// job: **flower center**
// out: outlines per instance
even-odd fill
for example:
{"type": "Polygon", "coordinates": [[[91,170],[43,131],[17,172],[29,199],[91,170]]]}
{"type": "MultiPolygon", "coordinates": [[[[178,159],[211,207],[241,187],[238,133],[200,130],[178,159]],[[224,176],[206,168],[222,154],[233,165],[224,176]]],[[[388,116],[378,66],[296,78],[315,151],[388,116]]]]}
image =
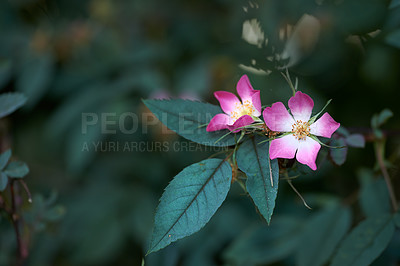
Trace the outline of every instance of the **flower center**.
{"type": "Polygon", "coordinates": [[[308,122],[302,122],[301,120],[297,120],[295,124],[292,125],[292,130],[293,136],[294,136],[299,140],[306,140],[306,136],[310,136],[310,124],[309,126],[308,122]]]}
{"type": "Polygon", "coordinates": [[[234,122],[235,122],[241,117],[245,115],[249,115],[251,116],[254,114],[255,110],[255,109],[253,105],[250,101],[246,100],[248,101],[244,101],[243,104],[239,103],[236,103],[235,108],[235,110],[231,112],[231,117],[233,121],[234,122]]]}

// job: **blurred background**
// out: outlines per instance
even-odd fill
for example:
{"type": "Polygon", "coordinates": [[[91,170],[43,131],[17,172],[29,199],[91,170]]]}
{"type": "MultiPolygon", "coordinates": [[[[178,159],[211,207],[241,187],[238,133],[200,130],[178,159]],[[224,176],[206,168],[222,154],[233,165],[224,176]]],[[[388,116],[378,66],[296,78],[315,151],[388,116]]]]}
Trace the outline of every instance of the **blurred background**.
{"type": "MultiPolygon", "coordinates": [[[[12,148],[14,157],[27,163],[31,169],[26,181],[33,196],[33,204],[28,203],[26,195],[21,189],[24,225],[22,234],[30,249],[26,265],[140,265],[147,250],[157,203],[169,181],[186,166],[206,158],[215,152],[192,144],[165,129],[140,101],[145,98],[182,98],[206,101],[217,104],[212,93],[217,90],[235,91],[236,83],[242,74],[248,74],[254,88],[261,91],[263,105],[269,105],[278,100],[286,103],[292,92],[281,74],[288,67],[293,81],[297,76],[300,90],[313,96],[316,113],[330,99],[329,113],[351,133],[362,133],[367,141],[364,149],[348,149],[346,162],[334,160],[325,147],[319,157],[319,170],[314,173],[309,172],[293,181],[315,211],[308,210],[284,181],[280,184],[276,210],[269,228],[256,211],[254,205],[237,184],[233,185],[226,201],[209,224],[198,233],[147,257],[145,265],[268,265],[290,265],[294,263],[297,249],[301,244],[302,228],[319,208],[332,201],[339,201],[353,209],[353,223],[358,223],[364,216],[356,202],[362,175],[373,175],[376,169],[370,122],[372,115],[388,107],[395,115],[385,126],[388,164],[399,194],[399,176],[400,92],[400,1],[368,0],[279,0],[257,1],[219,0],[209,1],[185,0],[2,0],[0,6],[0,93],[15,91],[24,93],[28,98],[27,104],[16,113],[0,120],[0,151],[12,148]],[[107,128],[116,132],[105,132],[100,123],[87,126],[87,132],[83,133],[83,114],[109,121],[107,128]],[[137,119],[122,119],[123,128],[136,130],[128,134],[121,130],[121,116],[132,112],[137,119]],[[256,230],[262,230],[261,239],[248,240],[256,230]]],[[[12,225],[3,215],[0,221],[0,265],[11,265],[15,262],[16,242],[12,225]]],[[[400,235],[398,231],[389,248],[379,259],[380,265],[389,265],[399,260],[400,235]]]]}

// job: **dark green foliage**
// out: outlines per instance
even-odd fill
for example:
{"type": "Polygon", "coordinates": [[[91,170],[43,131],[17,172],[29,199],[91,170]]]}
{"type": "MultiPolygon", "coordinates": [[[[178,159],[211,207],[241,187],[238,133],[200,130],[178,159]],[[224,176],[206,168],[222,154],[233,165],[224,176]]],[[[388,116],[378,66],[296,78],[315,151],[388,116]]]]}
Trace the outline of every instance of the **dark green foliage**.
{"type": "Polygon", "coordinates": [[[6,174],[2,172],[0,172],[0,191],[4,191],[6,189],[8,182],[8,178],[6,174]]]}
{"type": "Polygon", "coordinates": [[[232,170],[228,162],[218,159],[208,159],[187,167],[173,179],[166,189],[160,201],[155,217],[154,228],[149,253],[156,251],[163,248],[172,242],[190,235],[201,229],[211,218],[225,199],[230,187],[232,176],[232,170]]]}
{"type": "Polygon", "coordinates": [[[8,82],[11,77],[11,69],[12,67],[10,62],[8,61],[4,61],[6,62],[0,62],[0,90],[2,89],[4,85],[8,82]]]}
{"type": "Polygon", "coordinates": [[[60,205],[56,205],[55,201],[57,200],[57,196],[54,192],[49,198],[45,198],[41,195],[34,195],[32,201],[32,205],[29,211],[24,214],[24,218],[27,223],[36,231],[41,231],[45,230],[49,223],[60,221],[64,216],[66,212],[65,208],[60,205]]]}
{"type": "Polygon", "coordinates": [[[25,163],[21,162],[12,162],[8,164],[8,166],[4,169],[3,173],[10,177],[15,178],[21,178],[25,176],[29,173],[29,169],[27,165],[25,163]]]}
{"type": "Polygon", "coordinates": [[[10,159],[12,154],[10,149],[4,152],[5,153],[0,154],[0,192],[4,191],[6,189],[8,182],[8,178],[17,178],[17,179],[25,177],[29,172],[29,168],[28,167],[25,163],[18,161],[13,161],[9,162],[10,159]]]}
{"type": "Polygon", "coordinates": [[[354,134],[347,136],[345,140],[348,145],[352,147],[360,148],[364,148],[365,146],[365,138],[360,134],[354,134]]]}
{"type": "Polygon", "coordinates": [[[386,37],[386,41],[388,44],[393,46],[397,48],[400,48],[400,30],[395,30],[397,31],[392,32],[386,37]]]}
{"type": "Polygon", "coordinates": [[[272,221],[270,226],[262,225],[254,226],[243,232],[227,249],[224,254],[225,259],[235,265],[251,265],[268,264],[285,258],[293,252],[298,246],[300,244],[302,228],[303,224],[301,220],[296,217],[281,217],[277,216],[272,221]]]}
{"type": "Polygon", "coordinates": [[[400,228],[400,212],[397,212],[395,215],[394,220],[397,227],[400,228]]]}
{"type": "MultiPolygon", "coordinates": [[[[0,197],[11,207],[10,184],[14,184],[23,238],[28,242],[29,256],[23,265],[140,265],[144,257],[146,265],[254,265],[332,264],[346,265],[340,254],[353,254],[358,243],[363,249],[353,264],[394,265],[399,264],[400,234],[399,211],[392,211],[386,186],[372,148],[378,140],[385,144],[382,154],[396,194],[399,199],[399,106],[398,101],[400,58],[399,45],[400,1],[358,0],[335,1],[321,0],[218,1],[149,0],[143,1],[79,0],[21,0],[0,2],[0,169],[0,197]],[[290,177],[297,177],[293,183],[314,210],[307,210],[287,184],[283,172],[270,191],[275,207],[271,208],[263,193],[260,201],[254,199],[269,178],[252,178],[260,174],[242,154],[251,155],[250,140],[247,135],[236,153],[240,168],[247,176],[239,170],[236,177],[247,187],[247,193],[237,182],[232,184],[225,203],[201,230],[145,257],[148,248],[158,200],[171,179],[185,167],[233,146],[240,136],[229,135],[216,143],[226,132],[206,133],[206,124],[213,115],[222,111],[212,93],[217,90],[235,91],[235,85],[241,75],[248,74],[254,88],[261,91],[262,102],[266,107],[277,101],[286,103],[292,92],[280,72],[290,59],[281,59],[287,38],[304,14],[316,17],[318,25],[307,25],[291,52],[298,56],[289,69],[293,81],[298,78],[298,89],[313,97],[316,111],[321,109],[328,99],[334,99],[326,111],[348,130],[334,135],[337,144],[321,138],[329,146],[347,145],[344,149],[321,148],[318,158],[318,170],[314,172],[291,160],[270,161],[272,167],[293,166],[290,177]],[[180,97],[199,101],[185,106],[185,112],[201,112],[201,118],[192,129],[198,134],[183,134],[187,141],[164,129],[140,99],[174,98],[163,103],[168,111],[179,108],[166,102],[183,102],[180,97]],[[243,21],[254,18],[258,20],[264,36],[258,47],[242,39],[243,21]],[[114,114],[116,133],[102,134],[101,116],[104,112],[114,114]],[[82,116],[85,112],[99,114],[99,123],[88,127],[87,134],[82,134],[82,116]],[[126,120],[124,126],[138,129],[130,135],[121,132],[118,119],[126,112],[136,115],[138,120],[126,120]],[[377,220],[393,213],[393,221],[384,226],[377,220]],[[112,151],[110,143],[133,147],[127,150],[112,151]],[[366,234],[370,228],[376,241],[365,242],[366,234]],[[33,196],[30,204],[22,182],[27,185],[33,196]],[[19,179],[28,169],[20,161],[24,161],[30,170],[26,179],[19,179]],[[254,69],[266,70],[270,75],[252,73],[254,69]],[[331,210],[332,198],[341,203],[331,210]],[[316,44],[309,46],[310,37],[316,37],[316,44]],[[95,150],[93,143],[101,145],[106,148],[95,150]],[[329,241],[323,242],[321,236],[324,231],[329,241]],[[89,144],[89,151],[82,151],[84,143],[89,144]],[[269,228],[266,222],[273,212],[269,228]],[[310,36],[317,26],[317,36],[310,36]],[[323,223],[336,214],[336,219],[323,223]],[[198,142],[216,146],[200,146],[198,142]],[[354,223],[348,228],[351,217],[354,223]],[[25,103],[26,107],[16,112],[25,103]]],[[[0,209],[0,265],[16,265],[17,244],[11,217],[0,209]]],[[[268,172],[269,165],[263,163],[260,168],[268,172]]],[[[156,99],[146,103],[160,103],[156,99]]]]}
{"type": "MultiPolygon", "coordinates": [[[[332,159],[335,164],[340,165],[344,164],[346,160],[348,149],[349,148],[345,147],[343,148],[334,148],[330,149],[330,155],[332,159]]],[[[335,147],[341,147],[346,146],[346,141],[342,138],[338,138],[340,139],[335,139],[331,141],[331,145],[335,147]]]]}
{"type": "Polygon", "coordinates": [[[332,206],[334,207],[329,207],[313,215],[312,217],[305,226],[303,235],[301,241],[304,244],[299,247],[297,251],[297,265],[307,265],[311,266],[316,265],[323,265],[327,263],[334,252],[337,246],[344,236],[345,236],[351,225],[351,209],[340,206],[332,206]]]}
{"type": "Polygon", "coordinates": [[[385,109],[380,112],[380,113],[373,116],[371,122],[371,126],[374,128],[378,128],[384,124],[387,120],[393,116],[393,112],[388,109],[385,109]]]}
{"type": "Polygon", "coordinates": [[[23,105],[24,105],[27,99],[26,98],[23,94],[19,93],[8,93],[4,94],[0,94],[0,118],[1,118],[10,114],[19,108],[23,105]]]}
{"type": "Polygon", "coordinates": [[[349,235],[344,239],[333,259],[332,266],[346,266],[370,265],[383,251],[387,246],[392,238],[395,229],[392,215],[387,214],[377,217],[369,218],[361,223],[351,231],[349,235]]]}
{"type": "Polygon", "coordinates": [[[223,113],[220,107],[206,103],[197,102],[177,99],[175,100],[144,100],[144,102],[149,109],[157,116],[159,120],[169,128],[185,138],[203,145],[212,146],[230,146],[236,144],[234,134],[225,135],[229,133],[228,129],[214,132],[207,132],[206,128],[211,119],[217,114],[223,113]]]}
{"type": "Polygon", "coordinates": [[[20,68],[20,72],[18,74],[16,85],[16,90],[21,92],[29,98],[28,107],[32,107],[43,97],[47,90],[50,80],[53,76],[53,61],[52,54],[48,53],[49,54],[34,54],[28,55],[24,63],[20,68]]]}
{"type": "Polygon", "coordinates": [[[0,154],[0,170],[3,170],[6,166],[8,162],[11,157],[11,150],[8,150],[0,154]]]}
{"type": "Polygon", "coordinates": [[[275,207],[275,200],[277,196],[278,190],[279,173],[278,160],[269,160],[269,142],[258,144],[266,139],[264,138],[256,136],[243,143],[240,147],[237,153],[237,161],[239,169],[246,173],[247,177],[246,186],[248,192],[258,209],[269,224],[275,207]]]}
{"type": "Polygon", "coordinates": [[[362,209],[364,213],[367,217],[380,217],[386,215],[390,213],[391,209],[388,191],[385,181],[381,178],[374,178],[373,173],[366,169],[361,169],[359,172],[359,179],[361,184],[360,199],[360,204],[362,209]]]}

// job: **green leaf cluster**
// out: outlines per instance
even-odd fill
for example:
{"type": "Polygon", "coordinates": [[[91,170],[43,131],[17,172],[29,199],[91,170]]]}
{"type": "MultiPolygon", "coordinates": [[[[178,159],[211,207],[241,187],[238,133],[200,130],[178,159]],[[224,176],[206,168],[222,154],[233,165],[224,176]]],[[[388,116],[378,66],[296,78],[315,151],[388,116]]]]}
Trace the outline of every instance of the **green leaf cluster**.
{"type": "Polygon", "coordinates": [[[0,190],[1,192],[5,190],[7,186],[8,182],[8,178],[14,178],[18,179],[23,178],[29,173],[29,169],[27,165],[25,163],[18,161],[13,161],[9,162],[9,161],[11,157],[11,150],[8,150],[1,154],[0,155],[0,190]]]}
{"type": "Polygon", "coordinates": [[[265,142],[265,137],[259,136],[247,137],[241,142],[243,136],[238,139],[236,135],[228,131],[206,132],[206,126],[214,115],[222,112],[221,108],[210,104],[185,100],[175,99],[173,100],[144,100],[145,105],[169,128],[185,138],[203,145],[216,146],[225,146],[229,147],[235,145],[231,154],[225,160],[219,159],[209,159],[192,165],[186,168],[173,179],[164,192],[156,212],[153,233],[149,253],[162,249],[171,243],[194,233],[201,229],[211,218],[224,200],[230,188],[230,184],[235,181],[242,182],[237,175],[238,168],[246,175],[245,188],[258,210],[267,222],[270,223],[275,206],[279,182],[279,173],[278,160],[269,160],[269,141],[265,142]]]}
{"type": "Polygon", "coordinates": [[[360,148],[365,148],[365,139],[363,135],[359,134],[350,134],[345,127],[341,126],[334,135],[330,142],[330,145],[336,147],[343,147],[341,148],[330,148],[329,155],[332,161],[337,165],[342,165],[345,163],[347,156],[349,147],[360,148]]]}

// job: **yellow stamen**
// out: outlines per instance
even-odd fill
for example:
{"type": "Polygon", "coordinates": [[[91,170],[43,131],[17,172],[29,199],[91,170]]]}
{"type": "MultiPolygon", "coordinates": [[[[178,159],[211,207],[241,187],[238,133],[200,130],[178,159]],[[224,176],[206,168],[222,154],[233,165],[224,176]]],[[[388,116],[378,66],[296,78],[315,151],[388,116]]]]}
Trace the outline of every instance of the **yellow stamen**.
{"type": "Polygon", "coordinates": [[[251,102],[247,100],[248,101],[244,101],[243,104],[239,103],[236,103],[235,108],[235,110],[231,112],[231,117],[233,121],[234,122],[244,115],[248,115],[253,116],[256,110],[251,102]]]}
{"type": "Polygon", "coordinates": [[[294,136],[299,140],[306,140],[306,136],[310,136],[310,124],[309,126],[308,122],[304,122],[300,120],[297,120],[295,124],[292,125],[292,130],[293,136],[294,136]]]}

